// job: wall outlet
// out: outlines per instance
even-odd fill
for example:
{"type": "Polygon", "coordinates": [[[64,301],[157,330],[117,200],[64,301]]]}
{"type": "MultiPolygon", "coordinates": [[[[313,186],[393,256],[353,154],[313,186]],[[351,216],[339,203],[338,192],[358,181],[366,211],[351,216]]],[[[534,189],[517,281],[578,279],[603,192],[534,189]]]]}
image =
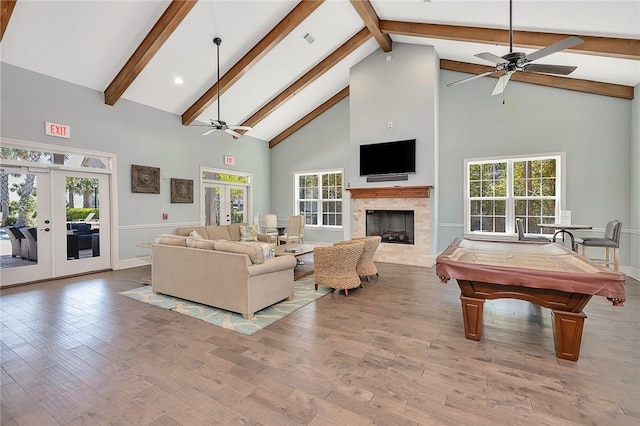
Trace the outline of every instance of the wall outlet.
{"type": "Polygon", "coordinates": [[[389,128],[393,128],[393,123],[394,122],[390,121],[387,123],[387,127],[389,128]]]}

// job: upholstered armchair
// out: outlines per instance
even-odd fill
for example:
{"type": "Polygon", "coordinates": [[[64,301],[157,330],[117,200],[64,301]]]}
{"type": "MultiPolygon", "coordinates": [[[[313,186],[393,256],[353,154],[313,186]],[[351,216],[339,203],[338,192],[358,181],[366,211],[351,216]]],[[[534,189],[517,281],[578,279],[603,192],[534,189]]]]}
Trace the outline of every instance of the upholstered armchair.
{"type": "Polygon", "coordinates": [[[361,240],[365,242],[364,250],[357,263],[356,268],[357,274],[361,277],[366,277],[367,281],[370,281],[370,276],[378,275],[377,268],[373,261],[374,255],[381,241],[381,236],[368,236],[366,237],[357,237],[351,240],[338,242],[333,245],[338,245],[347,244],[353,241],[361,240]]]}
{"type": "Polygon", "coordinates": [[[303,243],[304,225],[305,219],[303,215],[295,215],[289,217],[287,232],[283,235],[278,237],[278,242],[286,244],[291,242],[292,243],[303,243]]]}
{"type": "Polygon", "coordinates": [[[356,266],[365,248],[365,242],[361,240],[351,240],[351,241],[327,247],[318,247],[314,248],[314,268],[315,290],[320,285],[331,288],[344,290],[346,298],[348,295],[348,290],[361,286],[361,280],[356,270],[356,266]]]}

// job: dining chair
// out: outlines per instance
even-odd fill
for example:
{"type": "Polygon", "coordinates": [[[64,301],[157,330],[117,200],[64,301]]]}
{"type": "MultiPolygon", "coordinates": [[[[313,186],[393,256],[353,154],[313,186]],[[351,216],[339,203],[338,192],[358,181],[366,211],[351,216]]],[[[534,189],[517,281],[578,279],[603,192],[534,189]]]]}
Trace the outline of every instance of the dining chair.
{"type": "Polygon", "coordinates": [[[277,214],[264,214],[264,228],[263,232],[268,235],[269,235],[271,239],[275,241],[278,237],[277,222],[277,214]]]}
{"type": "Polygon", "coordinates": [[[516,225],[518,236],[518,240],[521,241],[531,241],[548,242],[551,241],[547,238],[543,236],[525,236],[524,231],[524,224],[522,219],[520,218],[516,218],[516,225]]]}
{"type": "Polygon", "coordinates": [[[619,245],[622,222],[617,220],[614,220],[607,222],[603,237],[587,237],[580,239],[576,239],[576,245],[582,245],[582,255],[587,258],[587,247],[600,247],[605,249],[605,259],[590,258],[591,260],[604,261],[605,266],[609,267],[612,263],[615,271],[619,271],[619,245]],[[610,260],[610,249],[613,249],[613,261],[610,260]]]}
{"type": "Polygon", "coordinates": [[[278,237],[278,243],[303,243],[304,225],[305,219],[303,215],[294,215],[289,217],[288,225],[287,230],[285,234],[278,237]]]}

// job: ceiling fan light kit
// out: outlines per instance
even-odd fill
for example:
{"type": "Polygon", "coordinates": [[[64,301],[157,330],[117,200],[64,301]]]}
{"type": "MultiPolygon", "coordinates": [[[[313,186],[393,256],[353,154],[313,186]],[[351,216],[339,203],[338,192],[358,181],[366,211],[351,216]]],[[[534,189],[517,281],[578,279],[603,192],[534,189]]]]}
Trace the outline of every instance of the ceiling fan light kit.
{"type": "Polygon", "coordinates": [[[534,64],[533,61],[547,56],[562,50],[570,48],[584,42],[579,37],[573,36],[568,37],[550,45],[528,54],[513,51],[512,0],[509,0],[509,53],[502,56],[498,56],[488,52],[479,53],[473,56],[495,64],[495,69],[484,73],[446,84],[452,86],[468,82],[483,77],[502,72],[504,73],[499,78],[492,93],[492,96],[503,93],[509,80],[514,73],[518,71],[562,75],[568,75],[574,71],[577,67],[573,66],[542,64],[534,64]]]}
{"type": "Polygon", "coordinates": [[[212,42],[216,45],[217,55],[217,84],[216,82],[217,93],[216,97],[217,103],[217,120],[210,119],[210,124],[205,126],[210,128],[203,133],[202,136],[206,136],[216,131],[223,131],[231,135],[235,138],[239,138],[243,135],[237,132],[237,130],[247,131],[251,130],[251,126],[229,125],[220,118],[220,53],[219,51],[222,40],[220,37],[215,37],[212,42]]]}

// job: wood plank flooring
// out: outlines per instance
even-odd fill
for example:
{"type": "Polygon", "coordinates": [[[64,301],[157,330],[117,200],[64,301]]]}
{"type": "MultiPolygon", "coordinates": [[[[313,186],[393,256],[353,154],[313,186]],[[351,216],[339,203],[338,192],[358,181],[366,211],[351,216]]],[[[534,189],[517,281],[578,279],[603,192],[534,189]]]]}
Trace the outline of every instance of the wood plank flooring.
{"type": "Polygon", "coordinates": [[[139,287],[141,279],[151,274],[148,267],[94,274],[3,290],[0,300],[1,342],[1,425],[207,425],[211,424],[324,425],[382,424],[387,425],[640,425],[640,282],[627,280],[627,303],[616,309],[603,297],[594,297],[588,304],[580,360],[576,363],[555,358],[550,311],[519,300],[487,301],[482,342],[465,340],[457,283],[441,284],[432,269],[378,263],[380,277],[345,295],[332,292],[250,337],[235,333],[186,316],[119,296],[118,291],[139,287]]]}

